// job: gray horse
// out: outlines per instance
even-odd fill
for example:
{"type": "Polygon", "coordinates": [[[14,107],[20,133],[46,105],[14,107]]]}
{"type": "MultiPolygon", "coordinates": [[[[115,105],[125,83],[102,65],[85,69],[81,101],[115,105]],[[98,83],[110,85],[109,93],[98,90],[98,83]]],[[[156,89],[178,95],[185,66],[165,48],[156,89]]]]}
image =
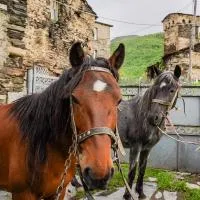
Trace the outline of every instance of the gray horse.
{"type": "MultiPolygon", "coordinates": [[[[122,101],[120,105],[119,118],[118,122],[119,128],[119,133],[123,144],[125,148],[130,148],[129,163],[128,185],[132,188],[133,183],[137,166],[137,162],[139,161],[138,178],[136,184],[136,191],[139,195],[140,200],[146,197],[143,191],[143,179],[145,172],[148,157],[149,153],[152,148],[160,139],[162,135],[158,128],[165,129],[165,117],[168,113],[175,105],[180,87],[179,82],[179,78],[181,74],[181,68],[178,66],[176,66],[174,72],[169,71],[161,72],[157,69],[153,69],[153,73],[151,72],[153,76],[157,75],[153,84],[145,93],[143,96],[136,96],[132,99],[127,101],[122,101]]],[[[126,190],[123,197],[127,200],[131,199],[129,192],[126,190]]]]}

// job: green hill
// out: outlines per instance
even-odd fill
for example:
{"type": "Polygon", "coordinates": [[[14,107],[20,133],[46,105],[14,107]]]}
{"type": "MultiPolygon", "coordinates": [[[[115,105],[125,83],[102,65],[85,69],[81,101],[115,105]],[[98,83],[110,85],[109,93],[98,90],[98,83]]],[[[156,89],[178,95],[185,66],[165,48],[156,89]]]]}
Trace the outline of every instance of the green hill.
{"type": "Polygon", "coordinates": [[[129,84],[138,83],[140,79],[145,79],[145,71],[147,67],[160,61],[162,56],[163,56],[163,34],[161,33],[158,33],[149,35],[141,36],[137,36],[117,38],[117,40],[112,40],[111,47],[112,51],[116,49],[119,43],[124,43],[125,45],[126,51],[126,55],[124,64],[120,71],[120,82],[123,84],[129,84]]]}

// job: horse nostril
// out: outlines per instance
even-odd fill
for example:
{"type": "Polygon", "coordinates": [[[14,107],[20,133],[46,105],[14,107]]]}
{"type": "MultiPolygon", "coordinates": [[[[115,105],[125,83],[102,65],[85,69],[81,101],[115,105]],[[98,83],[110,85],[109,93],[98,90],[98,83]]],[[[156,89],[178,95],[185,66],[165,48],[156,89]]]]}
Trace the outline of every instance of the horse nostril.
{"type": "Polygon", "coordinates": [[[156,115],[154,119],[156,123],[159,119],[160,118],[156,115]]]}
{"type": "Polygon", "coordinates": [[[90,167],[86,167],[84,170],[84,176],[88,178],[89,176],[90,178],[91,171],[92,171],[90,167]]]}

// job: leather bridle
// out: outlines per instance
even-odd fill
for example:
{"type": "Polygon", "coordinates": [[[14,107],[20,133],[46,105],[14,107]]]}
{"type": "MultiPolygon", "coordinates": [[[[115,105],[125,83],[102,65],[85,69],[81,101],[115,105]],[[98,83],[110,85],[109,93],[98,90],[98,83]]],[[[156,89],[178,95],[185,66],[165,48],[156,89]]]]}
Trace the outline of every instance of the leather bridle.
{"type": "Polygon", "coordinates": [[[162,113],[162,119],[159,124],[156,125],[159,129],[160,127],[163,123],[163,121],[168,117],[166,116],[170,113],[169,112],[173,107],[178,96],[180,89],[179,87],[178,87],[174,94],[174,95],[171,101],[166,101],[159,99],[152,99],[152,103],[157,103],[159,104],[167,107],[167,109],[165,113],[162,112],[161,115],[162,113]]]}
{"type": "Polygon", "coordinates": [[[157,103],[161,105],[167,106],[167,112],[169,112],[172,108],[175,102],[177,97],[178,97],[178,94],[180,89],[178,88],[175,92],[175,93],[171,101],[166,101],[159,99],[152,99],[152,103],[157,103]]]}
{"type": "MultiPolygon", "coordinates": [[[[75,121],[74,119],[73,102],[72,96],[71,94],[70,100],[71,118],[71,122],[73,134],[77,135],[76,136],[76,141],[77,145],[78,145],[89,138],[96,135],[108,135],[111,139],[114,146],[118,143],[119,137],[118,132],[116,131],[114,132],[111,128],[107,127],[94,127],[89,130],[83,132],[78,134],[76,127],[75,121]]],[[[100,67],[91,66],[85,71],[94,71],[105,72],[110,74],[113,75],[110,70],[106,68],[100,67]]]]}

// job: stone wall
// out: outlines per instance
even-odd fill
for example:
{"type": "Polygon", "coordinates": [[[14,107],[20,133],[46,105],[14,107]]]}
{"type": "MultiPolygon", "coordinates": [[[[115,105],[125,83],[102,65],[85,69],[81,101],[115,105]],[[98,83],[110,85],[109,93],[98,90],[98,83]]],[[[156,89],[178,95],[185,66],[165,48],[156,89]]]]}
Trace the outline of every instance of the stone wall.
{"type": "Polygon", "coordinates": [[[10,1],[0,0],[0,78],[0,103],[4,103],[14,95],[19,92],[25,94],[27,93],[26,82],[26,71],[36,65],[37,65],[47,68],[49,72],[55,75],[60,75],[64,68],[70,67],[68,59],[68,52],[73,42],[78,40],[84,42],[92,39],[93,35],[93,29],[96,15],[85,0],[63,0],[61,4],[55,4],[58,12],[58,20],[53,20],[51,15],[53,10],[52,4],[53,0],[8,0],[10,1]],[[80,10],[86,11],[81,13],[80,10]]]}
{"type": "Polygon", "coordinates": [[[4,88],[2,86],[2,81],[4,81],[4,75],[1,71],[2,67],[3,69],[4,64],[6,61],[7,55],[8,57],[6,49],[7,45],[7,40],[6,27],[8,19],[7,12],[6,14],[7,6],[0,4],[0,36],[0,104],[6,102],[6,97],[4,88]]]}
{"type": "Polygon", "coordinates": [[[112,26],[113,25],[105,24],[100,22],[96,22],[94,26],[94,30],[92,31],[97,31],[96,35],[97,33],[96,41],[94,37],[93,40],[92,45],[93,49],[93,53],[95,50],[97,54],[96,56],[108,58],[110,55],[110,29],[112,26]]]}
{"type": "MultiPolygon", "coordinates": [[[[183,75],[184,79],[188,79],[189,65],[189,49],[191,34],[191,29],[193,21],[193,16],[188,14],[178,13],[171,13],[165,17],[163,21],[164,35],[164,55],[163,60],[167,69],[172,71],[174,66],[179,65],[182,67],[183,75]]],[[[192,51],[192,80],[196,81],[200,80],[200,43],[199,45],[200,39],[199,41],[200,36],[199,32],[200,22],[200,16],[197,16],[197,18],[196,22],[197,26],[195,29],[195,42],[194,40],[195,48],[193,53],[192,51]]]]}
{"type": "Polygon", "coordinates": [[[165,30],[164,39],[164,54],[169,54],[167,53],[175,52],[177,49],[177,41],[178,35],[177,30],[177,26],[173,26],[175,27],[168,27],[163,30],[165,30]]]}
{"type": "MultiPolygon", "coordinates": [[[[174,67],[177,65],[181,66],[182,70],[182,79],[183,79],[187,78],[189,70],[189,48],[186,48],[184,49],[171,54],[164,56],[163,59],[165,65],[167,70],[174,70],[174,67]]],[[[192,52],[192,73],[192,80],[200,81],[200,44],[196,44],[195,47],[194,52],[192,52]]]]}
{"type": "Polygon", "coordinates": [[[92,32],[94,24],[95,16],[90,14],[78,12],[71,8],[72,7],[79,9],[84,7],[83,0],[69,1],[63,1],[66,5],[70,5],[71,7],[67,7],[59,3],[58,9],[59,9],[58,21],[54,22],[50,20],[50,8],[49,10],[50,3],[46,5],[46,0],[36,0],[34,1],[28,0],[28,17],[30,18],[26,27],[26,32],[25,41],[27,49],[27,54],[24,62],[26,65],[31,67],[34,63],[38,63],[46,66],[52,71],[60,74],[65,67],[69,67],[68,58],[68,51],[74,41],[84,41],[88,40],[92,38],[92,32]]]}
{"type": "Polygon", "coordinates": [[[0,95],[1,95],[0,99],[0,103],[5,103],[7,100],[7,95],[8,91],[11,92],[18,92],[22,90],[24,81],[24,76],[25,74],[22,68],[22,63],[23,59],[22,56],[25,55],[25,51],[21,50],[26,48],[23,42],[25,22],[26,12],[26,2],[21,0],[20,2],[16,0],[17,1],[5,1],[1,0],[0,2],[1,6],[0,7],[5,9],[0,9],[0,16],[1,14],[0,23],[0,30],[1,34],[0,34],[2,45],[1,45],[0,55],[1,59],[0,64],[0,95]]]}

